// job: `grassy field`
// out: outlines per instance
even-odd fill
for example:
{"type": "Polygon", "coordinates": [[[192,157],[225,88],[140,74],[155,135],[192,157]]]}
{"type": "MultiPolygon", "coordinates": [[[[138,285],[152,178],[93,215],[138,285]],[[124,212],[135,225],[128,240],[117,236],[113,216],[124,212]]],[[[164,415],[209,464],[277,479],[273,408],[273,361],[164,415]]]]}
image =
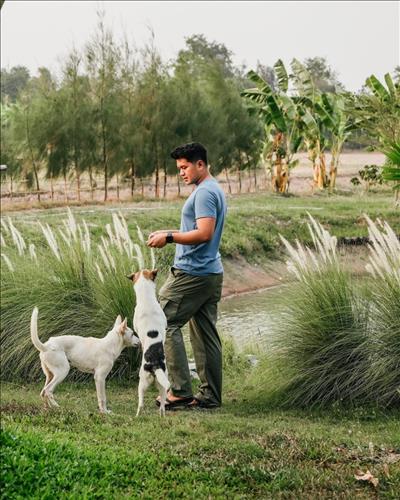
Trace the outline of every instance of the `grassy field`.
{"type": "Polygon", "coordinates": [[[155,392],[148,391],[146,401],[147,406],[142,417],[134,418],[137,399],[136,387],[108,383],[108,398],[114,414],[104,417],[97,414],[94,388],[92,384],[63,384],[58,391],[58,400],[63,408],[57,411],[45,411],[39,400],[40,385],[23,386],[6,382],[2,388],[2,498],[197,498],[397,498],[400,490],[400,436],[399,413],[382,413],[373,409],[345,411],[333,408],[326,412],[284,411],[269,408],[247,399],[237,379],[225,380],[225,403],[219,411],[193,410],[169,412],[164,419],[160,419],[154,404],[155,392]],[[355,474],[368,471],[379,480],[379,485],[356,480],[355,474]]]}
{"type": "MultiPolygon", "coordinates": [[[[367,225],[363,215],[368,214],[372,219],[379,218],[387,220],[396,232],[400,234],[400,218],[398,209],[395,209],[391,191],[387,190],[368,195],[356,195],[350,196],[338,195],[330,196],[325,193],[312,196],[298,196],[282,197],[267,193],[257,194],[248,194],[228,197],[228,217],[222,240],[221,253],[224,258],[232,258],[240,256],[250,261],[275,257],[280,254],[281,245],[279,233],[292,242],[297,237],[304,242],[312,242],[307,227],[307,212],[317,219],[335,236],[344,237],[367,236],[367,225]]],[[[94,235],[102,233],[105,224],[111,222],[111,212],[121,210],[130,227],[135,230],[136,222],[146,235],[153,230],[179,227],[180,213],[184,200],[176,201],[151,201],[136,203],[112,204],[88,207],[73,207],[73,212],[77,219],[84,218],[89,224],[94,235]]],[[[53,227],[57,225],[61,217],[65,217],[65,208],[46,209],[7,213],[24,235],[30,235],[32,242],[42,237],[37,228],[37,221],[47,222],[53,227]]],[[[172,247],[156,251],[160,257],[169,260],[172,256],[172,247]]]]}
{"type": "MultiPolygon", "coordinates": [[[[233,355],[225,367],[224,406],[217,411],[178,411],[160,419],[154,404],[155,392],[148,391],[146,410],[141,418],[134,418],[137,400],[135,383],[109,381],[107,393],[113,415],[103,417],[97,413],[94,383],[63,383],[55,394],[62,407],[59,411],[45,411],[39,397],[41,385],[18,382],[3,382],[1,390],[2,431],[1,435],[2,499],[31,498],[220,498],[400,498],[400,411],[365,408],[347,409],[335,405],[326,410],[281,410],[262,402],[249,377],[250,367],[240,358],[233,355]],[[380,481],[378,485],[356,479],[355,474],[368,471],[380,481]]],[[[222,253],[225,260],[239,256],[251,262],[284,256],[279,233],[291,241],[297,238],[309,243],[307,211],[337,237],[367,236],[367,226],[362,214],[386,220],[400,234],[400,213],[394,209],[392,194],[388,191],[363,196],[325,195],[280,197],[269,194],[253,194],[230,197],[227,223],[222,244],[222,253]]],[[[94,237],[102,235],[105,223],[110,223],[112,211],[122,210],[133,235],[138,223],[145,235],[156,229],[178,227],[183,200],[167,202],[143,202],[72,208],[77,219],[85,218],[94,237]]],[[[25,237],[43,247],[44,243],[37,221],[47,222],[55,228],[65,216],[65,208],[6,213],[25,237]]],[[[173,245],[157,251],[157,263],[165,267],[172,260],[173,245]]]]}

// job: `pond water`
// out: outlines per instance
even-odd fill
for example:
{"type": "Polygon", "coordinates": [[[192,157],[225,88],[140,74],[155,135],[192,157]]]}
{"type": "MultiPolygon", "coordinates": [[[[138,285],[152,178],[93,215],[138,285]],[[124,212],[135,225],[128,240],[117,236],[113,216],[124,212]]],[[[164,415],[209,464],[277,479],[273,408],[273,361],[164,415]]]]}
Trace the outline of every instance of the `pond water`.
{"type": "Polygon", "coordinates": [[[217,325],[218,330],[221,334],[232,338],[239,350],[253,346],[263,350],[267,347],[270,337],[272,323],[279,321],[279,315],[283,308],[285,303],[285,297],[286,285],[279,285],[270,288],[227,298],[221,301],[219,305],[219,317],[217,325]]]}

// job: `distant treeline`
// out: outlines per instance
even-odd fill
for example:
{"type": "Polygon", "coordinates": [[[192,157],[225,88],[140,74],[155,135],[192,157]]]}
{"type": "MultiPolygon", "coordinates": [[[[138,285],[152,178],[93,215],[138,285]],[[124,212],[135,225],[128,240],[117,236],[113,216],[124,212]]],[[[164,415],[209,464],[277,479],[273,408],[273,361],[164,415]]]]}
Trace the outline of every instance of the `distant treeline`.
{"type": "MultiPolygon", "coordinates": [[[[99,174],[104,180],[104,193],[107,200],[109,180],[115,177],[117,184],[129,179],[132,195],[139,178],[154,176],[155,194],[159,197],[162,184],[168,175],[176,175],[175,162],[169,158],[169,152],[179,144],[192,141],[202,142],[209,149],[209,159],[214,174],[233,169],[238,172],[258,166],[263,146],[264,127],[260,117],[249,113],[240,92],[253,85],[247,78],[247,68],[233,65],[232,54],[225,45],[209,41],[202,35],[194,35],[186,39],[186,44],[175,60],[163,62],[154,43],[154,37],[141,49],[134,48],[127,39],[118,42],[100,17],[96,32],[81,51],[73,49],[62,62],[60,78],[56,78],[47,68],[39,67],[38,76],[31,77],[28,70],[21,66],[1,70],[1,163],[7,165],[7,175],[11,182],[23,179],[40,194],[40,181],[44,171],[47,180],[75,178],[79,199],[82,175],[88,178],[92,191],[99,174]]],[[[311,58],[304,61],[317,86],[327,93],[343,88],[324,58],[311,58]]],[[[273,69],[258,63],[256,71],[275,89],[276,83],[273,69]]],[[[354,137],[351,144],[357,148],[362,141],[354,137]]]]}

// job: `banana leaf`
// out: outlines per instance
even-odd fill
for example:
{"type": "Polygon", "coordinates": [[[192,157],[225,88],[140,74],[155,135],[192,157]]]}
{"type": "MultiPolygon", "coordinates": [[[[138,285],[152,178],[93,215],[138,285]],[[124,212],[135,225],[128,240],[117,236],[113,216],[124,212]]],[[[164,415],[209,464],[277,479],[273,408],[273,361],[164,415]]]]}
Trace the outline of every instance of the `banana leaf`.
{"type": "Polygon", "coordinates": [[[286,93],[288,89],[288,82],[289,80],[287,72],[283,62],[280,58],[274,65],[274,69],[278,80],[278,84],[279,88],[282,92],[286,93]]]}
{"type": "Polygon", "coordinates": [[[383,100],[383,101],[389,98],[390,97],[389,93],[384,86],[375,76],[376,75],[372,75],[366,79],[366,84],[371,91],[372,91],[375,96],[383,100]]]}

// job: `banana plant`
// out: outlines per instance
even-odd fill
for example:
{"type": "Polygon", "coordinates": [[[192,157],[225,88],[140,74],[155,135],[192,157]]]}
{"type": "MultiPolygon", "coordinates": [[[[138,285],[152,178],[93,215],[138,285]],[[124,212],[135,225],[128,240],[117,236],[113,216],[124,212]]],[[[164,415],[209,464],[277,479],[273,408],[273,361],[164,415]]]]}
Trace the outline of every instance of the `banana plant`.
{"type": "Polygon", "coordinates": [[[289,80],[288,74],[282,61],[278,60],[274,66],[274,70],[278,81],[278,91],[274,92],[271,86],[260,76],[255,71],[250,71],[247,76],[250,80],[256,84],[255,88],[244,90],[241,94],[247,101],[250,107],[255,108],[263,120],[265,132],[263,150],[264,159],[269,163],[272,171],[272,187],[275,192],[285,193],[289,190],[290,170],[299,163],[293,157],[298,150],[302,141],[302,137],[300,133],[300,123],[301,119],[298,107],[294,100],[287,95],[289,80]]]}
{"type": "Polygon", "coordinates": [[[382,172],[382,176],[385,181],[393,181],[396,183],[393,188],[395,191],[395,203],[397,206],[399,202],[400,186],[400,142],[391,145],[385,152],[387,160],[385,164],[382,172]]]}
{"type": "Polygon", "coordinates": [[[292,72],[291,77],[298,95],[298,102],[301,110],[302,126],[302,132],[304,136],[304,143],[307,149],[309,159],[312,163],[313,173],[313,188],[317,187],[322,190],[329,184],[327,173],[325,151],[328,144],[327,139],[328,135],[327,130],[328,120],[325,112],[321,112],[322,108],[322,93],[317,89],[309,72],[297,59],[293,59],[291,63],[292,72]]]}
{"type": "Polygon", "coordinates": [[[323,93],[321,96],[321,102],[317,104],[317,111],[320,116],[324,117],[324,123],[329,134],[329,143],[331,154],[331,158],[329,176],[329,189],[331,193],[335,189],[337,174],[341,153],[345,142],[353,130],[358,127],[358,121],[353,118],[346,108],[346,96],[342,94],[323,93]]]}
{"type": "Polygon", "coordinates": [[[385,83],[379,81],[375,74],[368,77],[365,84],[366,88],[369,92],[354,96],[350,103],[352,112],[359,122],[359,127],[366,131],[370,137],[376,141],[376,148],[384,152],[394,144],[400,143],[400,82],[394,82],[390,74],[388,72],[384,77],[385,83]]]}

